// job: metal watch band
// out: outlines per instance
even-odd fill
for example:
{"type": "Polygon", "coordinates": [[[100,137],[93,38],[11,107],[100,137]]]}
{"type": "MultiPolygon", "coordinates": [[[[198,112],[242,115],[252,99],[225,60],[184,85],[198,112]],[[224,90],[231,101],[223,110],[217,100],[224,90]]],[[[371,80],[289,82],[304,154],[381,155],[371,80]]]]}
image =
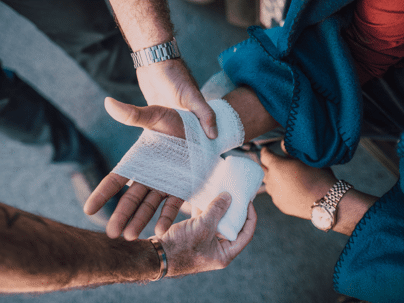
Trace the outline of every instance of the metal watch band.
{"type": "Polygon", "coordinates": [[[162,279],[167,273],[167,260],[165,252],[161,244],[157,239],[152,238],[148,240],[150,240],[156,250],[157,253],[159,257],[160,263],[160,272],[158,277],[154,279],[150,280],[153,281],[157,281],[162,279]]]}
{"type": "Polygon", "coordinates": [[[134,64],[135,69],[142,66],[147,66],[154,63],[160,62],[171,59],[177,58],[181,57],[175,37],[173,40],[169,42],[164,43],[154,46],[132,53],[131,54],[134,64]]]}
{"type": "Polygon", "coordinates": [[[335,209],[343,196],[350,188],[353,188],[353,186],[347,182],[343,180],[338,180],[340,181],[336,182],[323,198],[325,202],[326,203],[330,205],[335,209]]]}

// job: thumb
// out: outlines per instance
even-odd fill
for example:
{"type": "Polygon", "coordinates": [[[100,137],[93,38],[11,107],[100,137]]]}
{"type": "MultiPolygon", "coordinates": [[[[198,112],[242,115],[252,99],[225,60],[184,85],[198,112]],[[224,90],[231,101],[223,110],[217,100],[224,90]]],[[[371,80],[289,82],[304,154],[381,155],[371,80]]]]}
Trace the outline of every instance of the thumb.
{"type": "Polygon", "coordinates": [[[266,168],[269,168],[277,163],[287,160],[285,157],[281,156],[276,154],[267,147],[263,147],[260,154],[261,162],[266,168]]]}
{"type": "Polygon", "coordinates": [[[188,104],[184,104],[185,107],[197,116],[204,131],[208,138],[213,139],[217,138],[218,134],[218,130],[216,121],[216,117],[215,113],[205,100],[200,92],[198,91],[199,96],[190,100],[193,100],[186,103],[188,104]]]}
{"type": "Polygon", "coordinates": [[[201,214],[202,218],[205,219],[208,224],[215,227],[215,231],[220,220],[224,215],[229,207],[231,203],[232,198],[230,194],[227,192],[223,192],[217,196],[209,205],[206,210],[201,214]]]}
{"type": "Polygon", "coordinates": [[[132,105],[123,103],[107,96],[104,103],[106,110],[111,117],[122,124],[150,129],[160,120],[164,113],[161,108],[157,106],[139,107],[132,105]]]}

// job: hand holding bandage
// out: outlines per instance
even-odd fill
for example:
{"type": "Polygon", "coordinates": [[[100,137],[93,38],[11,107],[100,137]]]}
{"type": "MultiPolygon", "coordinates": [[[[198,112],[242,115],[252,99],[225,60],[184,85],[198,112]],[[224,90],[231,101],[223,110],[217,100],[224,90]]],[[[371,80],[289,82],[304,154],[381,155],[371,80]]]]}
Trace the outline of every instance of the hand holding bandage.
{"type": "MultiPolygon", "coordinates": [[[[177,137],[170,130],[178,127],[178,117],[172,118],[176,116],[171,109],[166,109],[170,114],[164,118],[176,123],[177,127],[166,123],[168,129],[164,129],[165,135],[160,131],[146,130],[113,171],[112,178],[120,180],[119,185],[129,179],[135,181],[128,190],[128,195],[135,207],[120,207],[120,202],[107,227],[107,234],[117,237],[125,227],[124,235],[126,239],[136,238],[140,232],[151,218],[159,204],[168,194],[170,195],[163,209],[159,220],[156,226],[156,233],[163,232],[168,229],[174,219],[183,200],[187,200],[201,208],[210,202],[210,193],[216,194],[218,190],[231,192],[233,199],[233,208],[240,207],[244,200],[245,209],[236,211],[236,215],[228,219],[238,222],[229,224],[237,227],[235,232],[224,236],[235,239],[245,220],[245,215],[248,203],[254,196],[263,178],[262,170],[258,165],[247,159],[239,160],[231,173],[231,165],[227,165],[228,160],[223,160],[219,155],[243,143],[244,135],[243,127],[237,114],[225,100],[216,100],[209,103],[216,114],[219,132],[219,138],[210,141],[205,135],[196,117],[191,112],[177,111],[183,121],[186,140],[177,137]],[[148,190],[158,193],[153,200],[149,195],[148,190]],[[141,224],[140,229],[136,226],[138,220],[141,224]],[[131,223],[127,221],[135,213],[131,223]],[[130,229],[137,229],[135,233],[130,229]],[[139,209],[135,206],[140,204],[139,209]]],[[[94,193],[87,203],[91,206],[95,204],[93,197],[94,193]]],[[[137,120],[134,125],[150,128],[150,125],[140,125],[137,120]]],[[[94,212],[87,207],[85,212],[90,213],[94,212]]],[[[95,192],[100,188],[100,193],[103,187],[102,182],[95,192]]],[[[219,230],[220,232],[227,233],[226,228],[219,230]]],[[[121,200],[127,201],[126,193],[121,200]]],[[[152,129],[156,129],[155,123],[152,129]]]]}

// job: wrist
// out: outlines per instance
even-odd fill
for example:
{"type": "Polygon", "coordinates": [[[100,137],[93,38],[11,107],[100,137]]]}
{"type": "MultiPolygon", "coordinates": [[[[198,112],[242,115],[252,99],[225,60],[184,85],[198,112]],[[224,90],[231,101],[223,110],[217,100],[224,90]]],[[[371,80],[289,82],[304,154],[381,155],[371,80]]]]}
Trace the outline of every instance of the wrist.
{"type": "Polygon", "coordinates": [[[167,273],[167,259],[165,251],[163,247],[162,246],[161,241],[155,238],[149,238],[150,241],[153,245],[159,258],[159,273],[157,277],[152,279],[152,281],[157,281],[165,277],[167,273]]]}
{"type": "Polygon", "coordinates": [[[198,255],[191,255],[190,252],[194,252],[194,249],[188,248],[186,238],[181,239],[177,239],[177,241],[170,239],[167,231],[166,235],[168,236],[163,236],[164,240],[159,238],[159,240],[162,245],[167,257],[167,272],[166,277],[175,277],[198,273],[201,271],[197,269],[198,259],[198,255]]]}
{"type": "Polygon", "coordinates": [[[181,57],[181,55],[175,38],[171,39],[173,40],[162,43],[131,53],[131,57],[132,57],[135,69],[142,67],[147,67],[154,64],[158,63],[163,62],[181,57]]]}
{"type": "Polygon", "coordinates": [[[233,108],[238,114],[244,127],[245,135],[244,142],[248,142],[253,139],[270,131],[280,126],[280,125],[263,106],[258,97],[252,88],[245,86],[239,87],[223,97],[233,108]]]}
{"type": "Polygon", "coordinates": [[[162,72],[170,71],[173,70],[184,69],[188,71],[186,67],[185,63],[182,58],[178,57],[179,58],[175,58],[159,62],[154,63],[147,66],[142,66],[137,68],[136,71],[138,77],[142,77],[143,75],[147,75],[151,73],[158,74],[162,72]]]}
{"type": "Polygon", "coordinates": [[[153,244],[148,240],[143,240],[127,241],[122,238],[117,239],[112,239],[113,245],[112,243],[111,251],[112,255],[114,250],[118,250],[120,252],[110,256],[110,258],[115,261],[105,260],[105,264],[110,264],[114,267],[106,270],[108,271],[116,273],[119,281],[117,281],[115,276],[113,282],[126,281],[124,282],[139,281],[151,281],[159,275],[160,271],[160,264],[159,257],[153,244]]]}
{"type": "Polygon", "coordinates": [[[178,276],[183,274],[180,269],[180,263],[177,263],[177,261],[182,262],[181,259],[184,259],[180,256],[176,256],[176,252],[175,252],[177,248],[176,244],[168,239],[166,240],[158,239],[160,242],[165,252],[167,261],[167,270],[166,277],[171,277],[178,276]]]}
{"type": "Polygon", "coordinates": [[[336,223],[332,229],[337,232],[350,236],[356,227],[356,226],[368,210],[378,199],[378,197],[372,196],[361,192],[354,189],[351,189],[344,195],[340,202],[338,206],[337,220],[336,223]]]}

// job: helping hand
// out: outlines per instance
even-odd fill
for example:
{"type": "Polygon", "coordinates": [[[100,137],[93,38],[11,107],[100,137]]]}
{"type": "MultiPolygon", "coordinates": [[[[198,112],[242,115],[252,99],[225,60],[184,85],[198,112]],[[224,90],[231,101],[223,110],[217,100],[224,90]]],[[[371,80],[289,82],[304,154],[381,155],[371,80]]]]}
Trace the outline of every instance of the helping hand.
{"type": "Polygon", "coordinates": [[[257,215],[251,202],[248,207],[247,219],[236,240],[231,242],[227,240],[219,240],[217,237],[217,227],[220,220],[226,212],[231,202],[231,196],[226,193],[222,193],[212,201],[206,210],[198,216],[192,218],[175,224],[159,239],[166,253],[167,257],[168,269],[167,276],[172,276],[183,275],[225,268],[246,246],[252,239],[257,220],[257,215]]]}
{"type": "MultiPolygon", "coordinates": [[[[310,167],[299,160],[286,156],[281,156],[275,154],[267,148],[261,149],[261,160],[265,174],[264,181],[268,194],[272,197],[273,203],[285,214],[307,219],[311,219],[311,207],[315,201],[324,196],[337,180],[330,168],[326,168],[322,169],[310,167]]],[[[282,148],[286,154],[286,151],[282,143],[282,148]]]]}
{"type": "Polygon", "coordinates": [[[190,73],[185,64],[181,59],[174,59],[153,64],[149,66],[141,67],[137,69],[137,74],[140,87],[148,105],[158,105],[173,108],[186,109],[194,113],[199,120],[201,125],[204,130],[206,135],[211,139],[215,139],[218,135],[216,123],[216,117],[214,112],[204,99],[195,80],[190,73]]]}
{"type": "MultiPolygon", "coordinates": [[[[160,191],[145,186],[137,182],[133,182],[126,192],[121,198],[107,225],[106,230],[107,235],[112,238],[116,238],[120,236],[122,232],[126,240],[135,240],[153,216],[161,202],[167,198],[158,221],[155,228],[156,235],[162,236],[169,228],[176,217],[180,208],[184,202],[183,200],[160,191]]],[[[119,102],[111,98],[106,98],[105,105],[107,112],[117,121],[127,125],[141,127],[185,139],[185,133],[182,120],[178,113],[173,109],[157,106],[148,106],[143,108],[130,105],[119,102]]],[[[123,188],[128,181],[128,179],[113,173],[109,173],[101,182],[87,200],[84,208],[84,212],[89,215],[95,214],[109,199],[123,188]]]]}

